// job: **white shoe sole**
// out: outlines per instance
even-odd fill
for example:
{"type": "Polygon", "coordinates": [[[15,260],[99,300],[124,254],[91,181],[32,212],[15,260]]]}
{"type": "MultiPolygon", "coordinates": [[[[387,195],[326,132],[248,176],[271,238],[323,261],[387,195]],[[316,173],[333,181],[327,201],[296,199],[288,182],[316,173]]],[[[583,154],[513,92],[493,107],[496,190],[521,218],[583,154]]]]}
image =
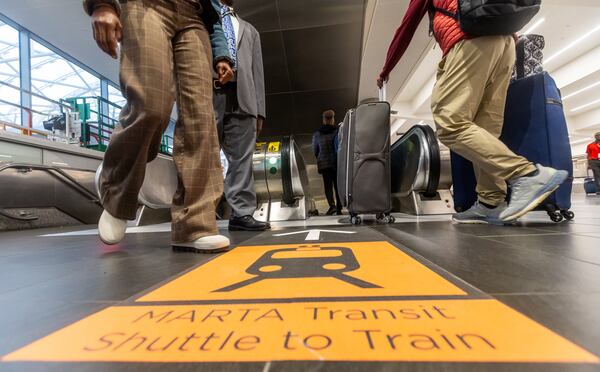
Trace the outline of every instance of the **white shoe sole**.
{"type": "Polygon", "coordinates": [[[122,239],[115,241],[109,241],[103,238],[101,234],[99,234],[99,237],[102,242],[107,245],[115,245],[122,241],[122,239]]]}
{"type": "Polygon", "coordinates": [[[177,252],[188,252],[192,253],[209,254],[213,254],[226,252],[230,250],[230,248],[228,247],[212,249],[208,250],[209,249],[198,249],[194,247],[172,245],[172,249],[177,252]]]}
{"type": "Polygon", "coordinates": [[[230,250],[230,244],[225,244],[218,246],[213,245],[202,247],[203,246],[198,246],[191,244],[172,244],[173,251],[187,252],[200,253],[204,253],[208,254],[225,252],[230,250]]]}
{"type": "Polygon", "coordinates": [[[457,224],[462,224],[481,225],[487,225],[490,223],[484,220],[460,220],[453,218],[452,217],[452,221],[457,224]]]}

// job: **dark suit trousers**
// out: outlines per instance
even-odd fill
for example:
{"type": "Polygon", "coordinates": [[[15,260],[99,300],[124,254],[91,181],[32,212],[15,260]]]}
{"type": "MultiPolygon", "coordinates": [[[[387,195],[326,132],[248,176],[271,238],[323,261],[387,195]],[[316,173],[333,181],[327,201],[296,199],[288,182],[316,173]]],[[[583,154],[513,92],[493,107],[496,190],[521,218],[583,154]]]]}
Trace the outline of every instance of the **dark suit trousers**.
{"type": "Polygon", "coordinates": [[[339,196],[337,184],[337,173],[336,169],[326,169],[322,171],[322,178],[323,176],[325,194],[327,198],[329,206],[333,207],[337,206],[338,210],[342,208],[342,204],[339,196]],[[335,200],[334,197],[334,190],[335,192],[335,200]]]}
{"type": "Polygon", "coordinates": [[[590,165],[591,170],[592,169],[595,181],[595,183],[597,187],[597,191],[600,192],[600,160],[591,160],[589,161],[590,165]]]}
{"type": "Polygon", "coordinates": [[[254,186],[253,167],[252,160],[256,142],[256,118],[248,114],[241,112],[238,105],[236,83],[230,83],[223,87],[215,89],[214,100],[214,106],[217,117],[217,124],[220,143],[228,163],[228,167],[225,179],[225,196],[232,209],[233,216],[240,217],[253,214],[256,209],[257,202],[254,186]]]}

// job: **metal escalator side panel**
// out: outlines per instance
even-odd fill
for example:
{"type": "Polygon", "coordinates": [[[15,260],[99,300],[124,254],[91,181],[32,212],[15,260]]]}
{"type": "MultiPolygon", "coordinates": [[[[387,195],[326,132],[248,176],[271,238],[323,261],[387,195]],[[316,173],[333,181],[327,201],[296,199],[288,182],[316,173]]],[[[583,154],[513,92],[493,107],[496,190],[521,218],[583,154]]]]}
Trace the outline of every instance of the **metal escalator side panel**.
{"type": "Polygon", "coordinates": [[[308,192],[308,186],[309,182],[306,167],[303,156],[294,137],[292,136],[290,146],[290,159],[291,161],[290,165],[291,169],[292,185],[293,194],[296,199],[303,196],[307,196],[308,192]]]}
{"type": "Polygon", "coordinates": [[[269,221],[270,216],[271,193],[269,186],[267,174],[268,174],[268,163],[267,158],[268,142],[256,142],[255,150],[252,161],[255,189],[258,207],[254,214],[255,218],[262,221],[269,221]]]}
{"type": "Polygon", "coordinates": [[[267,149],[267,142],[257,142],[255,151],[253,157],[253,172],[255,183],[255,189],[257,197],[257,200],[259,204],[263,202],[270,201],[270,194],[267,179],[267,155],[266,157],[267,149]]]}
{"type": "Polygon", "coordinates": [[[147,164],[146,167],[144,180],[139,192],[138,197],[140,203],[154,209],[168,209],[172,206],[173,197],[177,191],[179,182],[177,169],[173,158],[165,155],[159,155],[157,158],[147,164]]]}
{"type": "Polygon", "coordinates": [[[420,137],[420,130],[414,127],[405,134],[393,145],[391,150],[392,164],[392,193],[403,197],[408,195],[413,191],[423,186],[424,175],[423,173],[424,161],[423,142],[420,137]]]}
{"type": "Polygon", "coordinates": [[[93,190],[94,180],[94,172],[85,169],[63,168],[36,164],[14,163],[9,163],[0,166],[0,206],[4,209],[42,209],[53,208],[74,220],[84,224],[93,224],[97,222],[102,210],[97,197],[93,190]]]}

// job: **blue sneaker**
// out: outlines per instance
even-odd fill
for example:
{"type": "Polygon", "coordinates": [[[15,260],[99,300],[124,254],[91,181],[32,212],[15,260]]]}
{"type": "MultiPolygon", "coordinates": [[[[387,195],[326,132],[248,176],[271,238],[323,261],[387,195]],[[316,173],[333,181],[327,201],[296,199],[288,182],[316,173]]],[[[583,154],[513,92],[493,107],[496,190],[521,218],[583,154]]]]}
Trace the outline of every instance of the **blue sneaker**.
{"type": "Polygon", "coordinates": [[[493,209],[486,207],[478,201],[469,209],[459,213],[453,214],[452,219],[454,222],[462,224],[493,224],[502,225],[503,223],[498,216],[507,208],[506,202],[493,209]]]}
{"type": "Polygon", "coordinates": [[[520,177],[510,181],[509,182],[512,192],[511,199],[508,206],[500,215],[500,220],[507,222],[515,220],[533,210],[557,189],[569,176],[568,172],[563,170],[558,170],[548,167],[544,167],[538,164],[536,166],[538,170],[537,175],[520,177]]]}

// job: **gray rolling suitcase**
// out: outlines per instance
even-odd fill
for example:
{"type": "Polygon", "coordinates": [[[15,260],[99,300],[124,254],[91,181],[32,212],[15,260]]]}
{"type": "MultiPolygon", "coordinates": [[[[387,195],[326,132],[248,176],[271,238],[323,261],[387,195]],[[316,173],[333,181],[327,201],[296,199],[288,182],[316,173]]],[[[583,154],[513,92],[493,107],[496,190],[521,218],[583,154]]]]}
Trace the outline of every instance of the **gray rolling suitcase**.
{"type": "Polygon", "coordinates": [[[362,223],[360,214],[376,214],[378,222],[393,223],[395,218],[389,214],[392,208],[391,197],[390,137],[390,105],[382,100],[385,94],[381,93],[381,102],[362,104],[356,108],[348,111],[339,132],[338,163],[338,188],[343,205],[350,211],[352,225],[362,223]]]}

